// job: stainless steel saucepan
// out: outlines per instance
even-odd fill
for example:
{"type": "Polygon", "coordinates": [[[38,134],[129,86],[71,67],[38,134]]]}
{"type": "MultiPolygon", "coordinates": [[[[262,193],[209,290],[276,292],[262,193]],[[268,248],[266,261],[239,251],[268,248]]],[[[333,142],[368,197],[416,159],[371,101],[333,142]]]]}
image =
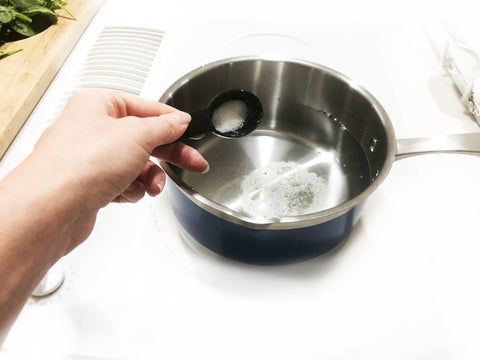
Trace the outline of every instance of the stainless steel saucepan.
{"type": "Polygon", "coordinates": [[[190,173],[165,162],[161,164],[169,178],[169,195],[172,207],[182,227],[195,239],[211,250],[233,259],[254,264],[282,264],[302,261],[322,254],[344,241],[357,221],[366,199],[378,188],[389,172],[394,160],[414,155],[437,152],[480,153],[480,134],[466,134],[432,138],[397,140],[389,117],[379,102],[362,86],[336,71],[315,63],[284,58],[252,56],[224,59],[199,68],[183,76],[166,91],[160,100],[184,111],[191,112],[204,108],[215,95],[233,89],[243,89],[256,95],[262,103],[264,113],[261,125],[247,136],[233,140],[207,135],[201,140],[187,142],[198,149],[210,163],[211,171],[202,175],[190,173]]]}

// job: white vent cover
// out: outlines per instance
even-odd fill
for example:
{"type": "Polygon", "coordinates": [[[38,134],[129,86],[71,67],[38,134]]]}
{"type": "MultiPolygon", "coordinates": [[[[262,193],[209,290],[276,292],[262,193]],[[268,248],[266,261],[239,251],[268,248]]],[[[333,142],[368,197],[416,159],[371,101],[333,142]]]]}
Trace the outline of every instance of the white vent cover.
{"type": "Polygon", "coordinates": [[[111,26],[103,29],[89,52],[81,69],[74,79],[74,88],[105,88],[127,92],[138,95],[140,94],[158,50],[165,35],[165,31],[144,28],[111,26]]]}
{"type": "Polygon", "coordinates": [[[51,115],[50,120],[56,117],[76,89],[84,88],[100,88],[116,90],[140,95],[147,78],[165,35],[165,31],[157,29],[137,27],[119,26],[106,26],[101,31],[83,61],[57,105],[55,110],[51,115]]]}

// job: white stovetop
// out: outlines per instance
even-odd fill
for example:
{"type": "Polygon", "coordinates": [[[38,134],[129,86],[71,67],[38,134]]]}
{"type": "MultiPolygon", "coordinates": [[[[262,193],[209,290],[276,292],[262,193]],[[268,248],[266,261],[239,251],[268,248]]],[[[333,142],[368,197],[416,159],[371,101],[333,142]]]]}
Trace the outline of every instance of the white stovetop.
{"type": "MultiPolygon", "coordinates": [[[[38,300],[30,299],[7,339],[0,358],[98,358],[121,359],[159,358],[168,359],[478,359],[480,354],[477,344],[480,333],[480,260],[480,249],[478,219],[480,199],[480,157],[456,155],[430,155],[396,162],[386,181],[369,199],[360,221],[344,245],[321,257],[301,264],[279,267],[257,267],[233,262],[219,257],[179,236],[166,194],[131,205],[112,204],[100,212],[95,229],[88,240],[63,260],[66,278],[62,287],[50,297],[38,300]]],[[[192,1],[159,4],[150,0],[140,17],[158,17],[170,30],[168,44],[154,77],[158,80],[145,96],[157,98],[170,83],[187,71],[217,56],[230,55],[232,41],[253,33],[280,33],[292,35],[311,45],[306,51],[313,60],[337,69],[366,86],[384,105],[392,119],[398,138],[478,131],[478,126],[465,112],[449,79],[445,77],[417,19],[405,19],[400,12],[393,22],[380,19],[358,5],[348,17],[343,12],[343,3],[313,11],[296,2],[297,8],[279,7],[277,19],[268,21],[260,14],[245,22],[245,7],[236,12],[227,1],[219,3],[221,14],[229,14],[229,19],[221,21],[212,17],[211,6],[192,1]]],[[[17,164],[36,140],[41,113],[35,111],[0,164],[0,177],[17,164]]],[[[104,6],[117,7],[118,12],[101,11],[95,21],[126,13],[123,1],[111,0],[104,6]]]]}

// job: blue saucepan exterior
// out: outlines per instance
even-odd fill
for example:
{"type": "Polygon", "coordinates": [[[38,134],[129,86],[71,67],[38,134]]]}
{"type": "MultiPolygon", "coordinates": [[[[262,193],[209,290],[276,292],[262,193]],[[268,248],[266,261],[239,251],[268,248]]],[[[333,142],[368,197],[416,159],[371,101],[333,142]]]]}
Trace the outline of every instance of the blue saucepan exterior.
{"type": "Polygon", "coordinates": [[[346,239],[358,220],[365,201],[358,204],[345,213],[329,221],[316,225],[293,229],[254,229],[227,221],[201,208],[185,194],[172,181],[168,181],[168,194],[171,206],[176,217],[182,227],[194,239],[207,248],[218,254],[237,261],[258,265],[282,265],[302,262],[318,256],[334,248],[346,239]]]}

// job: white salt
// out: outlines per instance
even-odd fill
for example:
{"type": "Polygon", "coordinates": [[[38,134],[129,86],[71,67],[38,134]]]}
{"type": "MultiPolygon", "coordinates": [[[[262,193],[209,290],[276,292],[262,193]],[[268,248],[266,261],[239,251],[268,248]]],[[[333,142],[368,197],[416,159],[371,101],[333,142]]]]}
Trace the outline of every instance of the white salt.
{"type": "Polygon", "coordinates": [[[243,125],[247,115],[247,106],[244,101],[238,100],[231,100],[225,102],[215,109],[212,116],[212,123],[214,127],[218,132],[222,133],[226,133],[235,131],[241,128],[243,125]]]}
{"type": "Polygon", "coordinates": [[[241,209],[248,215],[254,218],[274,219],[289,216],[295,216],[323,210],[322,199],[326,191],[326,187],[324,179],[312,172],[310,172],[293,162],[273,162],[262,168],[253,171],[245,177],[241,185],[242,191],[242,197],[241,209]]]}

